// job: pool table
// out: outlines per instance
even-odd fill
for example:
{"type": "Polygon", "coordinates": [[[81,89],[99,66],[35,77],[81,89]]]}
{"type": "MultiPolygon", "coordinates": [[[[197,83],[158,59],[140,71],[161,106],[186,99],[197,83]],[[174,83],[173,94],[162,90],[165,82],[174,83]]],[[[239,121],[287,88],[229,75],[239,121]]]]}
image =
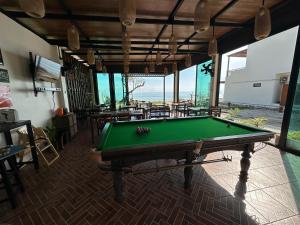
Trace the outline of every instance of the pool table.
{"type": "Polygon", "coordinates": [[[184,174],[185,180],[184,187],[188,189],[191,185],[193,170],[192,168],[195,157],[195,150],[198,156],[205,155],[214,152],[225,150],[233,150],[242,151],[240,180],[247,181],[250,164],[251,152],[253,152],[255,142],[261,142],[270,140],[274,135],[272,132],[243,125],[211,116],[204,116],[200,117],[193,117],[151,120],[139,120],[135,121],[107,123],[104,128],[98,150],[101,151],[102,160],[111,162],[110,168],[113,173],[113,178],[115,194],[115,199],[121,203],[124,198],[123,190],[124,186],[123,178],[124,170],[129,167],[142,162],[159,159],[174,159],[184,161],[184,174]],[[150,132],[139,136],[136,132],[136,127],[144,127],[151,128],[150,132]]]}

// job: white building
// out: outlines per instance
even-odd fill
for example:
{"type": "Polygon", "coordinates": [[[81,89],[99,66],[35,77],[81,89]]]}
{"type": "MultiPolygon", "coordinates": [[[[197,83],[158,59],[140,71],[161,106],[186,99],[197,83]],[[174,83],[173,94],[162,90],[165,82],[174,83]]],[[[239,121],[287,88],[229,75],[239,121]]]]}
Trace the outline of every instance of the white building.
{"type": "Polygon", "coordinates": [[[290,73],[292,65],[294,53],[297,34],[297,28],[293,28],[291,29],[263,40],[254,43],[248,46],[245,67],[240,69],[230,70],[230,66],[227,74],[226,72],[225,86],[223,102],[227,103],[255,105],[272,106],[278,106],[280,101],[281,92],[282,86],[279,80],[283,77],[288,77],[290,73]]]}

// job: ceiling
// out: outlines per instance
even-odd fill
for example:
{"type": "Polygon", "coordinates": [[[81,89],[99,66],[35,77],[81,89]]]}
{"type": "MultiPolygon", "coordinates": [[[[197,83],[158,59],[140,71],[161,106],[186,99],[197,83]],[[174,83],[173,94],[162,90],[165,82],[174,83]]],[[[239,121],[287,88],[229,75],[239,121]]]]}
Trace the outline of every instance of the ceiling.
{"type": "MultiPolygon", "coordinates": [[[[118,17],[118,0],[45,0],[46,10],[46,16],[42,19],[35,19],[22,12],[18,4],[18,0],[0,0],[0,7],[1,11],[51,44],[60,45],[58,46],[67,47],[67,29],[71,24],[75,24],[80,32],[81,46],[81,50],[71,53],[76,55],[85,60],[86,58],[86,49],[91,46],[97,51],[106,62],[115,63],[121,63],[123,59],[121,44],[121,37],[122,27],[118,17]]],[[[143,63],[151,58],[155,58],[156,51],[159,46],[165,62],[169,62],[173,60],[183,60],[184,56],[189,52],[193,55],[207,55],[208,42],[212,35],[212,28],[205,32],[199,33],[194,32],[193,24],[194,10],[198,0],[137,0],[137,16],[136,23],[127,29],[131,37],[132,45],[132,49],[130,55],[130,60],[134,63],[143,63]],[[177,53],[175,57],[168,56],[168,40],[172,32],[172,28],[171,24],[174,24],[174,32],[178,40],[179,44],[177,53]]],[[[253,25],[249,24],[249,21],[254,18],[258,8],[262,5],[262,0],[208,0],[212,18],[210,23],[215,24],[215,34],[218,39],[227,33],[235,29],[253,29],[253,25]]],[[[282,4],[285,0],[266,0],[265,3],[268,9],[282,4]]]]}

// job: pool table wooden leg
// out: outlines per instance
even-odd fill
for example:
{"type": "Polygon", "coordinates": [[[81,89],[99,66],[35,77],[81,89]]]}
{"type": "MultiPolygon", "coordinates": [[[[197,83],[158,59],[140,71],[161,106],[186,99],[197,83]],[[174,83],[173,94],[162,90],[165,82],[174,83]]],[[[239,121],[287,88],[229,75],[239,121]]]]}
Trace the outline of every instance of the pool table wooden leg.
{"type": "Polygon", "coordinates": [[[118,169],[113,171],[113,182],[115,194],[115,200],[120,203],[123,202],[124,198],[124,188],[123,171],[120,169],[118,169]]]}
{"type": "MultiPolygon", "coordinates": [[[[185,189],[189,189],[191,188],[191,184],[193,173],[193,168],[192,166],[188,166],[184,168],[184,174],[185,180],[184,185],[185,189]]],[[[190,150],[188,153],[187,151],[186,164],[188,164],[192,163],[192,153],[190,150]]]]}
{"type": "Polygon", "coordinates": [[[246,182],[248,179],[248,171],[250,167],[250,163],[251,153],[252,152],[254,148],[254,144],[248,144],[245,148],[242,154],[241,153],[242,158],[240,162],[241,168],[240,174],[239,178],[241,182],[242,181],[246,182]]]}

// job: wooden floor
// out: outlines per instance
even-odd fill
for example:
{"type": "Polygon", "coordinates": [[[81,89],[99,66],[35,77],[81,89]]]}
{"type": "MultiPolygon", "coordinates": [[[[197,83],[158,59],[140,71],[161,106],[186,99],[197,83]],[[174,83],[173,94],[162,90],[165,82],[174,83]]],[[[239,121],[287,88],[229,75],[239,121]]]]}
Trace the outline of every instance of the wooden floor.
{"type": "MultiPolygon", "coordinates": [[[[255,153],[251,161],[250,176],[247,187],[247,193],[244,200],[235,196],[235,190],[238,180],[240,153],[228,151],[224,153],[233,156],[233,162],[221,162],[195,167],[192,188],[190,192],[185,192],[183,186],[183,169],[134,176],[130,175],[126,176],[126,201],[120,205],[113,200],[112,179],[111,174],[100,171],[90,157],[90,142],[89,131],[82,131],[61,153],[61,158],[48,169],[44,164],[37,174],[30,165],[20,171],[25,184],[26,192],[18,195],[19,207],[15,210],[10,209],[9,203],[0,204],[0,223],[17,224],[25,225],[30,224],[42,225],[47,224],[67,224],[82,225],[101,224],[120,225],[124,224],[139,225],[146,224],[159,225],[176,224],[180,225],[203,224],[211,225],[240,224],[274,224],[279,225],[300,224],[300,158],[289,154],[282,154],[276,149],[269,146],[255,153]]],[[[209,155],[208,159],[220,158],[222,153],[209,155]]],[[[154,163],[149,161],[148,165],[154,163]]]]}

